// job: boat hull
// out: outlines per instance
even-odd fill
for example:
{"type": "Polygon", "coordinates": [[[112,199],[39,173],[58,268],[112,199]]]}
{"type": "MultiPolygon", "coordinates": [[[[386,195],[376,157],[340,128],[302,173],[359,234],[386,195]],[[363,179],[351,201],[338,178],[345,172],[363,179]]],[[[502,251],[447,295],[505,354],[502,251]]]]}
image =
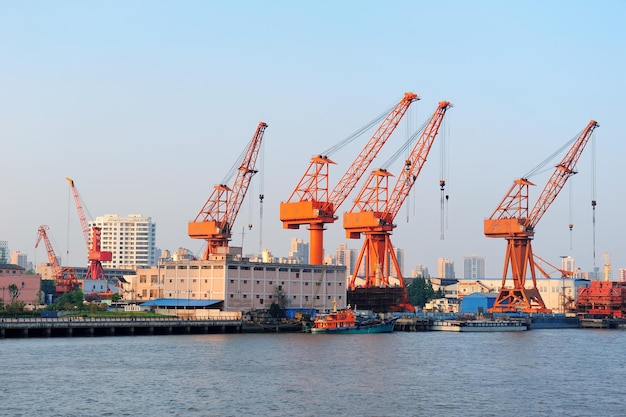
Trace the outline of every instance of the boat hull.
{"type": "Polygon", "coordinates": [[[526,323],[515,321],[469,321],[447,320],[437,320],[432,323],[430,330],[437,331],[460,332],[506,332],[525,331],[529,329],[526,323]]]}
{"type": "Polygon", "coordinates": [[[391,322],[369,325],[354,326],[331,328],[312,328],[310,333],[317,334],[359,334],[382,333],[390,333],[394,331],[395,321],[391,322]]]}

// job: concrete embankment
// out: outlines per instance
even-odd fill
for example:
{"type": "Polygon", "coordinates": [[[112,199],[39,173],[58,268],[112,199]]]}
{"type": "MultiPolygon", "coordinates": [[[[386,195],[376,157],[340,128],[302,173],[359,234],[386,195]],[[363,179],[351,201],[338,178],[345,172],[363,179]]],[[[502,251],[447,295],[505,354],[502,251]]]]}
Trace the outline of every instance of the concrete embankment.
{"type": "Polygon", "coordinates": [[[62,317],[64,318],[6,318],[0,319],[0,338],[51,337],[109,336],[132,335],[200,334],[215,333],[237,333],[242,332],[243,324],[241,320],[217,318],[213,319],[191,320],[172,317],[168,318],[125,317],[107,318],[62,317]]]}

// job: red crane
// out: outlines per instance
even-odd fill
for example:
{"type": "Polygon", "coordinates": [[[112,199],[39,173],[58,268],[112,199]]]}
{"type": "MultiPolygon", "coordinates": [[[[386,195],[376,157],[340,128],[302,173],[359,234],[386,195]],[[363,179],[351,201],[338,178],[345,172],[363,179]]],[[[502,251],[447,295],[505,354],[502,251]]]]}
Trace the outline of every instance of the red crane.
{"type": "Polygon", "coordinates": [[[38,237],[35,246],[36,249],[43,238],[43,240],[46,248],[49,264],[52,269],[52,274],[55,284],[55,289],[56,293],[63,293],[73,291],[79,287],[75,269],[71,267],[61,267],[56,256],[52,246],[47,235],[47,231],[50,228],[46,225],[41,225],[38,230],[38,237]]]}
{"type": "MultiPolygon", "coordinates": [[[[402,288],[404,284],[402,274],[390,238],[391,233],[396,226],[393,222],[421,171],[437,134],[446,112],[452,106],[450,102],[442,100],[424,128],[414,134],[412,140],[419,134],[418,138],[405,164],[404,169],[400,174],[391,193],[389,193],[389,178],[393,175],[385,169],[380,169],[373,171],[356,199],[351,211],[344,214],[343,223],[347,238],[359,239],[361,234],[365,234],[365,240],[357,260],[349,285],[350,290],[355,290],[357,276],[362,264],[365,262],[365,281],[364,288],[383,287],[389,286],[389,281],[391,266],[394,270],[402,288]]],[[[404,305],[410,309],[405,295],[404,305]]]]}
{"type": "Polygon", "coordinates": [[[72,191],[80,222],[88,253],[88,260],[89,264],[85,278],[87,280],[107,280],[101,262],[112,260],[112,251],[101,251],[101,228],[95,226],[91,228],[91,240],[90,237],[90,229],[86,219],[85,213],[83,207],[82,201],[74,184],[74,181],[70,178],[66,178],[72,191]]]}
{"type": "Polygon", "coordinates": [[[528,194],[529,186],[535,185],[526,178],[516,179],[501,202],[488,219],[484,221],[484,233],[487,238],[504,238],[507,242],[501,289],[490,311],[495,312],[552,312],[545,305],[537,287],[536,278],[536,269],[542,270],[535,262],[531,242],[534,237],[535,227],[557,196],[569,178],[576,173],[575,167],[586,145],[594,130],[600,125],[592,119],[574,140],[569,150],[555,169],[534,206],[529,212],[528,194]],[[513,288],[504,287],[510,265],[513,283],[513,288]],[[526,273],[530,269],[533,285],[532,289],[526,288],[526,273]]]}
{"type": "Polygon", "coordinates": [[[232,188],[225,184],[215,185],[213,192],[193,221],[188,223],[188,234],[191,238],[207,240],[207,247],[201,259],[205,260],[212,254],[216,254],[228,248],[228,243],[231,239],[233,225],[246,194],[252,177],[258,172],[255,168],[257,159],[267,123],[260,122],[253,137],[247,147],[238,169],[236,178],[232,188]]]}
{"type": "Polygon", "coordinates": [[[283,223],[283,227],[289,229],[299,229],[300,225],[308,225],[310,233],[310,251],[309,264],[319,265],[323,264],[323,232],[327,223],[334,223],[337,218],[335,212],[348,196],[354,188],[403,117],[411,104],[419,99],[416,94],[407,92],[397,105],[390,112],[331,192],[329,194],[329,164],[336,164],[326,156],[319,155],[312,158],[309,167],[291,195],[287,201],[280,204],[280,219],[283,223]]]}

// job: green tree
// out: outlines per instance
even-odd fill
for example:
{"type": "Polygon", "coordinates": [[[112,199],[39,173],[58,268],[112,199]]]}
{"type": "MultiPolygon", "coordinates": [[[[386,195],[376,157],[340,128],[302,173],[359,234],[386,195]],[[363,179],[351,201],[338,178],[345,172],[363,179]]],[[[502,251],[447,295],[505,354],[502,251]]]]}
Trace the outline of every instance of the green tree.
{"type": "Polygon", "coordinates": [[[16,284],[10,284],[8,288],[11,299],[10,303],[12,304],[16,301],[20,294],[20,290],[16,284]]]}
{"type": "Polygon", "coordinates": [[[423,307],[429,301],[438,297],[433,288],[432,283],[429,279],[418,277],[413,280],[413,281],[407,288],[408,295],[410,300],[411,304],[416,306],[423,307]]]}

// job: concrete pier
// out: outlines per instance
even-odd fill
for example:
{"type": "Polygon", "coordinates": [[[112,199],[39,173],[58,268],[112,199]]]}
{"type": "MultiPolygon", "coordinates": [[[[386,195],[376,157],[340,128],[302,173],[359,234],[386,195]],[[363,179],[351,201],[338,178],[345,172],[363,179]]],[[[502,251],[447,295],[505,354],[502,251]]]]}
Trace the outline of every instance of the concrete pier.
{"type": "Polygon", "coordinates": [[[240,333],[242,329],[242,320],[234,319],[211,318],[198,320],[174,318],[119,317],[107,318],[62,317],[64,318],[6,318],[0,319],[0,338],[55,337],[81,337],[135,335],[197,334],[218,333],[240,333]]]}

